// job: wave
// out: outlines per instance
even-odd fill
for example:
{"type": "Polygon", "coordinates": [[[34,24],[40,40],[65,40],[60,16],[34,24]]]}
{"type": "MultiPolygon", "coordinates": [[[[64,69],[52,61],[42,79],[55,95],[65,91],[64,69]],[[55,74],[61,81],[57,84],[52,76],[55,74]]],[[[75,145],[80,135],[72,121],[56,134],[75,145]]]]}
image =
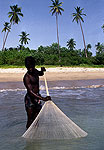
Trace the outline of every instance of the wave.
{"type": "Polygon", "coordinates": [[[25,91],[27,89],[22,89],[16,88],[18,89],[1,89],[0,92],[11,91],[25,91]]]}
{"type": "MultiPolygon", "coordinates": [[[[74,87],[64,87],[66,86],[58,87],[60,86],[53,87],[49,87],[49,90],[65,90],[70,89],[68,90],[72,89],[76,89],[87,88],[97,88],[104,87],[104,85],[87,85],[89,86],[84,86],[76,87],[72,86],[74,87]]],[[[18,88],[16,89],[1,89],[0,92],[11,91],[26,91],[26,89],[22,89],[18,88]]],[[[45,86],[41,85],[40,88],[40,90],[45,90],[45,86]]]]}
{"type": "MultiPolygon", "coordinates": [[[[89,85],[87,86],[81,86],[77,87],[79,86],[75,87],[76,86],[68,87],[63,86],[61,87],[57,87],[59,86],[53,87],[48,88],[51,90],[51,89],[55,90],[56,88],[56,90],[65,89],[73,89],[86,88],[97,88],[104,87],[104,85],[89,85]]],[[[41,85],[43,86],[40,86],[40,90],[45,90],[45,86],[41,85]]]]}

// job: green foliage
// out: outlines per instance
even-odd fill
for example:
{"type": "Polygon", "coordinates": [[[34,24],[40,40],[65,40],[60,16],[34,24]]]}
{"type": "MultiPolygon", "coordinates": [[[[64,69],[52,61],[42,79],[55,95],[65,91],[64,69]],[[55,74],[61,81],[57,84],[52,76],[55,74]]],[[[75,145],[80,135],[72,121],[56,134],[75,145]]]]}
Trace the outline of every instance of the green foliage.
{"type": "Polygon", "coordinates": [[[73,21],[76,21],[78,23],[80,19],[82,22],[84,22],[83,17],[82,19],[82,15],[86,16],[86,14],[82,13],[82,12],[84,8],[81,9],[81,8],[77,6],[77,8],[75,8],[75,10],[76,12],[72,14],[74,18],[73,21]]]}
{"type": "Polygon", "coordinates": [[[30,40],[28,37],[29,33],[28,35],[27,33],[23,31],[22,30],[21,35],[18,35],[21,37],[19,41],[23,47],[23,44],[26,44],[24,45],[28,44],[28,40],[30,40]]]}
{"type": "Polygon", "coordinates": [[[85,41],[83,30],[82,26],[81,21],[84,22],[83,17],[82,18],[83,14],[85,16],[87,15],[83,13],[82,12],[84,8],[81,9],[81,8],[77,6],[77,8],[75,8],[75,13],[71,14],[73,15],[73,21],[76,21],[78,25],[79,22],[81,29],[82,34],[84,45],[85,53],[86,57],[88,57],[87,54],[86,46],[85,41]]]}
{"type": "Polygon", "coordinates": [[[62,15],[61,11],[63,11],[65,10],[61,7],[63,2],[59,2],[59,0],[54,0],[56,1],[51,0],[52,2],[52,6],[49,7],[51,8],[50,12],[52,12],[52,16],[54,14],[58,14],[62,15]]]}
{"type": "Polygon", "coordinates": [[[103,54],[104,52],[104,44],[102,42],[102,44],[99,42],[95,45],[96,49],[96,55],[103,54]]]}
{"type": "Polygon", "coordinates": [[[6,41],[11,28],[12,24],[18,24],[20,21],[19,15],[20,16],[24,17],[23,16],[22,12],[21,14],[21,9],[22,8],[18,7],[18,5],[13,5],[15,6],[10,6],[11,11],[9,12],[8,13],[9,16],[8,16],[10,19],[10,26],[8,22],[7,22],[4,24],[5,28],[1,31],[5,31],[5,34],[7,29],[7,33],[8,34],[4,35],[3,43],[3,47],[2,50],[6,49],[5,48],[6,41]]]}
{"type": "Polygon", "coordinates": [[[75,42],[73,38],[71,38],[71,39],[67,41],[67,46],[69,50],[74,50],[76,45],[76,40],[75,42]]]}
{"type": "Polygon", "coordinates": [[[58,15],[62,15],[61,11],[65,11],[64,10],[61,6],[62,6],[63,2],[59,2],[59,0],[51,0],[52,4],[53,5],[49,6],[51,8],[50,13],[51,11],[53,16],[55,13],[56,18],[57,32],[57,39],[58,45],[58,49],[59,57],[58,55],[59,59],[59,62],[61,62],[60,53],[59,40],[58,26],[58,15]]]}
{"type": "Polygon", "coordinates": [[[4,63],[3,57],[3,53],[4,52],[0,51],[0,65],[3,65],[4,63]]]}
{"type": "Polygon", "coordinates": [[[13,66],[24,66],[24,61],[27,56],[32,56],[34,57],[36,61],[36,65],[53,65],[58,66],[56,65],[69,66],[85,66],[90,65],[88,66],[99,65],[104,65],[104,54],[103,50],[102,53],[97,53],[97,55],[96,56],[92,56],[92,53],[87,49],[88,56],[86,59],[84,50],[70,50],[65,47],[60,47],[60,52],[61,62],[59,62],[58,48],[58,44],[56,43],[51,44],[53,45],[47,46],[41,46],[36,50],[31,50],[27,47],[28,48],[23,47],[21,48],[20,46],[16,48],[14,48],[10,47],[9,49],[5,49],[5,51],[0,51],[0,66],[8,66],[6,65],[13,66]]]}
{"type": "Polygon", "coordinates": [[[4,25],[4,27],[2,31],[3,32],[10,31],[10,29],[11,29],[9,24],[11,23],[6,22],[2,25],[4,25]]]}
{"type": "Polygon", "coordinates": [[[13,22],[15,24],[16,23],[17,25],[19,21],[20,22],[19,16],[22,16],[23,18],[23,14],[21,12],[21,8],[17,6],[19,5],[13,5],[15,6],[10,6],[11,10],[11,12],[8,12],[9,17],[8,15],[9,19],[10,17],[10,22],[13,22]]]}

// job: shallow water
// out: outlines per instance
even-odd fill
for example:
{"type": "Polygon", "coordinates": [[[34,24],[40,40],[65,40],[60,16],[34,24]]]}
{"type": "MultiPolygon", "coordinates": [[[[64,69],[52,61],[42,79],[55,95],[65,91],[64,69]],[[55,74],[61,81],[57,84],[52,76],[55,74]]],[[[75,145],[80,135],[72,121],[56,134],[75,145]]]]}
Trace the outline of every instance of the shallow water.
{"type": "MultiPolygon", "coordinates": [[[[50,89],[49,91],[53,101],[65,114],[84,130],[88,133],[88,136],[84,138],[81,138],[69,140],[57,140],[51,141],[47,140],[35,141],[28,141],[23,138],[21,138],[22,135],[25,131],[26,119],[26,115],[24,105],[24,96],[26,92],[26,90],[22,89],[12,89],[6,90],[8,89],[2,90],[0,92],[0,150],[104,150],[104,141],[103,143],[104,132],[104,87],[94,88],[83,88],[87,86],[92,82],[87,81],[83,84],[77,84],[77,87],[76,85],[68,86],[68,82],[62,84],[62,81],[56,84],[58,86],[54,86],[55,84],[51,83],[50,84],[50,89]],[[72,90],[71,87],[75,87],[72,90]]],[[[41,94],[45,97],[46,93],[44,89],[44,85],[45,84],[41,85],[41,94]]],[[[98,85],[100,81],[96,81],[97,86],[98,85]]]]}

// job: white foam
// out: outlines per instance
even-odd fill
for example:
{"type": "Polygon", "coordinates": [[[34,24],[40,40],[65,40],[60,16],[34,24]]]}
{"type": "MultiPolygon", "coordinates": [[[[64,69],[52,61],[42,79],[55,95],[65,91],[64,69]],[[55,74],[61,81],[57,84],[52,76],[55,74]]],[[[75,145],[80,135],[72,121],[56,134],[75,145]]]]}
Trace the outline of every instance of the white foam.
{"type": "MultiPolygon", "coordinates": [[[[104,85],[88,85],[88,86],[74,87],[75,86],[71,87],[63,87],[65,86],[60,87],[56,86],[57,87],[50,87],[49,90],[60,90],[64,89],[62,90],[67,89],[75,89],[88,88],[95,88],[104,87],[104,85]]],[[[0,92],[11,91],[26,91],[26,89],[22,89],[18,88],[16,89],[1,89],[0,92]]],[[[45,90],[45,86],[41,85],[40,88],[40,90],[45,90]]]]}
{"type": "Polygon", "coordinates": [[[51,89],[67,89],[67,87],[62,86],[64,87],[60,87],[56,86],[58,87],[54,87],[51,89]]]}
{"type": "Polygon", "coordinates": [[[16,88],[18,89],[4,89],[0,90],[0,92],[11,91],[25,91],[27,89],[22,89],[16,88]]]}

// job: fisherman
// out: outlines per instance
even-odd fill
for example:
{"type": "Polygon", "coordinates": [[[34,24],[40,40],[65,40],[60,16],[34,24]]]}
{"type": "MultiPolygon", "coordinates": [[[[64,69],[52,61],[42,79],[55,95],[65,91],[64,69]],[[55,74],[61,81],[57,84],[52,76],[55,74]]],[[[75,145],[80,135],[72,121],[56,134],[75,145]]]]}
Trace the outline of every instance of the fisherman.
{"type": "Polygon", "coordinates": [[[27,89],[27,93],[25,97],[25,107],[27,114],[27,123],[26,128],[28,129],[29,127],[32,123],[40,111],[42,107],[41,102],[40,100],[47,101],[51,99],[51,97],[50,96],[44,97],[42,97],[39,93],[39,76],[43,76],[44,75],[44,71],[45,71],[47,70],[43,67],[41,67],[41,71],[38,71],[35,67],[35,59],[31,56],[29,56],[25,58],[25,67],[27,68],[27,72],[24,76],[23,81],[26,88],[27,89]]]}

